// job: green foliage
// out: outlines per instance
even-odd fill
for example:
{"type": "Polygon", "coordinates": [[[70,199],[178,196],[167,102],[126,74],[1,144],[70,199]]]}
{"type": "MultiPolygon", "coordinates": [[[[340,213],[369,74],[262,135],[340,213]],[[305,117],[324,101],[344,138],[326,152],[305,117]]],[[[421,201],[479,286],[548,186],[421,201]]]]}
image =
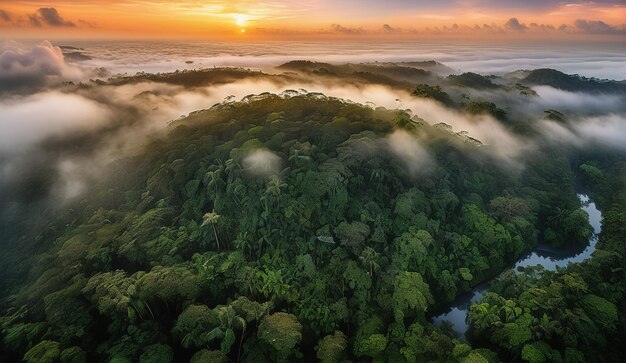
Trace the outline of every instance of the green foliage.
{"type": "Polygon", "coordinates": [[[170,303],[182,302],[192,300],[198,293],[198,283],[197,276],[191,271],[183,266],[165,267],[157,266],[149,272],[142,275],[137,281],[137,296],[144,301],[170,303]]]}
{"type": "Polygon", "coordinates": [[[587,314],[588,314],[594,323],[599,324],[602,328],[610,331],[615,329],[615,324],[618,320],[617,307],[609,301],[597,295],[590,294],[585,296],[580,303],[587,314]]]}
{"type": "Polygon", "coordinates": [[[393,256],[394,261],[400,269],[416,272],[424,272],[424,263],[428,257],[428,248],[432,246],[433,242],[433,239],[429,232],[424,230],[419,230],[414,227],[410,227],[409,230],[398,237],[394,241],[394,245],[397,246],[397,253],[393,256]]]}
{"type": "Polygon", "coordinates": [[[271,299],[273,301],[294,301],[297,295],[293,288],[286,282],[281,270],[272,270],[267,268],[263,271],[257,271],[257,277],[260,283],[259,291],[267,298],[271,299]]]}
{"type": "Polygon", "coordinates": [[[19,350],[22,346],[32,346],[40,341],[47,329],[47,323],[14,323],[7,326],[4,322],[2,332],[3,338],[2,343],[5,348],[15,351],[19,350]]]}
{"type": "Polygon", "coordinates": [[[527,203],[523,199],[516,197],[496,197],[489,203],[489,207],[492,211],[496,217],[503,219],[511,219],[515,217],[528,218],[530,217],[531,210],[527,203]]]}
{"type": "Polygon", "coordinates": [[[173,331],[181,340],[181,345],[186,348],[195,346],[196,347],[201,347],[208,343],[207,336],[206,338],[207,332],[211,331],[214,327],[218,325],[218,314],[204,305],[190,305],[181,313],[176,321],[173,331]]]}
{"type": "Polygon", "coordinates": [[[254,301],[252,301],[242,295],[241,297],[231,303],[231,305],[238,315],[242,317],[247,323],[256,322],[260,321],[263,317],[269,313],[272,307],[272,303],[268,302],[262,304],[254,301]]]}
{"type": "Polygon", "coordinates": [[[582,177],[586,184],[595,185],[601,185],[605,182],[605,178],[604,174],[600,169],[595,166],[591,164],[584,163],[579,166],[579,168],[582,172],[582,177]]]}
{"type": "Polygon", "coordinates": [[[81,295],[81,290],[85,283],[85,279],[80,275],[75,278],[73,284],[64,289],[50,294],[44,298],[44,302],[47,321],[56,329],[60,331],[58,334],[60,341],[64,342],[77,337],[79,338],[85,335],[87,328],[91,321],[91,317],[88,312],[88,307],[81,295]]]}
{"type": "Polygon", "coordinates": [[[28,363],[52,363],[56,362],[59,358],[61,354],[60,344],[58,342],[47,340],[45,340],[40,342],[31,348],[24,356],[23,360],[28,363]]]}
{"type": "Polygon", "coordinates": [[[499,120],[506,120],[507,115],[506,111],[497,107],[493,102],[485,101],[471,101],[465,106],[464,110],[468,113],[473,115],[477,115],[486,114],[494,117],[499,120]]]}
{"type": "Polygon", "coordinates": [[[400,322],[403,318],[413,316],[416,314],[423,314],[428,308],[428,306],[434,302],[427,283],[425,283],[420,273],[414,272],[401,272],[396,278],[394,286],[393,298],[394,312],[397,321],[400,322]]]}
{"type": "Polygon", "coordinates": [[[522,81],[524,84],[535,85],[547,85],[555,88],[573,92],[599,93],[603,94],[612,93],[622,93],[626,92],[626,87],[618,81],[607,81],[587,78],[576,75],[569,75],[553,69],[544,68],[532,70],[522,81]]]}
{"type": "Polygon", "coordinates": [[[458,75],[450,75],[447,79],[451,82],[458,85],[479,89],[494,89],[499,87],[491,81],[488,77],[478,74],[469,72],[458,75]]]}
{"type": "Polygon", "coordinates": [[[466,268],[460,268],[459,271],[460,274],[463,279],[467,281],[471,281],[473,279],[473,275],[471,274],[470,269],[466,268]]]}
{"type": "Polygon", "coordinates": [[[146,347],[143,353],[140,357],[139,360],[140,363],[168,363],[172,362],[173,358],[173,353],[172,349],[168,345],[160,344],[154,344],[146,347]]]}
{"type": "MultiPolygon", "coordinates": [[[[425,351],[423,344],[426,337],[425,336],[424,327],[418,323],[413,323],[407,330],[404,337],[403,341],[404,345],[400,350],[400,352],[405,359],[409,362],[417,362],[423,359],[423,355],[425,351]]],[[[454,352],[451,353],[454,355],[454,352]]]]}
{"type": "Polygon", "coordinates": [[[211,351],[203,349],[194,354],[189,363],[225,363],[229,361],[226,355],[220,351],[211,351]]]}
{"type": "Polygon", "coordinates": [[[356,356],[365,356],[375,358],[381,355],[387,347],[388,341],[385,335],[379,334],[372,334],[363,339],[357,341],[355,345],[354,352],[356,356]]]}
{"type": "Polygon", "coordinates": [[[317,358],[323,363],[336,363],[340,362],[343,355],[348,345],[347,338],[343,332],[339,331],[335,331],[334,335],[328,335],[324,337],[319,341],[317,349],[317,358]]]}
{"type": "Polygon", "coordinates": [[[132,299],[136,293],[136,279],[133,277],[128,277],[124,271],[118,270],[119,271],[101,273],[94,275],[88,280],[82,291],[84,295],[88,297],[100,313],[112,317],[120,316],[122,317],[127,316],[133,320],[135,313],[139,311],[132,299]]]}
{"type": "Polygon", "coordinates": [[[370,230],[369,226],[363,223],[359,222],[355,222],[349,223],[345,222],[341,222],[335,229],[334,231],[341,243],[350,248],[356,250],[360,250],[361,247],[365,240],[370,234],[370,230]]]}
{"type": "Polygon", "coordinates": [[[544,111],[545,118],[547,119],[561,123],[565,123],[567,120],[564,114],[558,111],[554,110],[548,110],[544,111]]]}
{"type": "Polygon", "coordinates": [[[522,360],[532,363],[555,362],[562,362],[561,357],[559,353],[551,349],[546,343],[542,342],[539,342],[531,344],[525,345],[522,351],[522,360]]]}
{"type": "Polygon", "coordinates": [[[413,96],[424,98],[430,98],[435,100],[445,105],[452,106],[454,103],[448,94],[438,85],[433,86],[426,84],[420,84],[415,87],[412,93],[413,96]]]}
{"type": "Polygon", "coordinates": [[[272,347],[278,352],[280,357],[287,357],[301,340],[302,336],[301,332],[302,326],[294,315],[282,312],[278,312],[264,317],[259,325],[257,334],[259,339],[272,347]]]}
{"type": "Polygon", "coordinates": [[[86,354],[82,348],[76,346],[72,346],[74,347],[67,348],[62,351],[60,357],[60,363],[87,363],[87,358],[86,354]]]}
{"type": "MultiPolygon", "coordinates": [[[[81,362],[86,359],[118,362],[191,360],[196,361],[294,361],[315,357],[328,362],[367,360],[422,362],[493,362],[500,360],[593,361],[605,356],[612,362],[623,336],[625,227],[621,178],[607,160],[574,160],[565,150],[541,146],[524,160],[525,168],[514,172],[483,157],[491,146],[478,146],[442,127],[431,126],[402,111],[365,107],[316,94],[287,97],[265,94],[234,103],[225,103],[174,122],[169,132],[140,149],[136,157],[117,161],[111,168],[111,180],[101,180],[84,199],[40,229],[36,238],[23,233],[24,274],[2,290],[11,291],[2,301],[0,360],[81,362]],[[471,345],[459,342],[447,329],[428,324],[429,312],[444,308],[454,297],[501,273],[540,240],[557,246],[588,241],[591,229],[575,195],[578,180],[585,184],[602,183],[593,199],[602,203],[604,229],[592,260],[553,274],[536,269],[505,273],[491,285],[494,291],[470,309],[471,345]],[[432,169],[417,176],[389,148],[389,135],[400,127],[421,142],[432,159],[432,169]],[[253,150],[270,150],[279,167],[268,173],[254,174],[246,159],[253,150]]],[[[445,87],[419,85],[415,95],[451,103],[445,87]]],[[[468,104],[468,112],[497,113],[501,110],[489,103],[468,104]]],[[[351,71],[345,77],[371,77],[351,71]]],[[[387,74],[412,72],[395,68],[387,74]]]]}
{"type": "Polygon", "coordinates": [[[558,208],[554,212],[554,214],[548,218],[548,221],[553,224],[558,226],[560,233],[556,233],[555,229],[549,228],[547,229],[544,236],[547,242],[553,245],[558,246],[573,244],[585,244],[594,231],[588,223],[588,215],[583,210],[562,210],[558,208]]]}
{"type": "Polygon", "coordinates": [[[491,262],[492,270],[498,270],[503,267],[505,261],[509,261],[519,254],[523,248],[521,242],[512,239],[510,233],[501,225],[497,223],[475,205],[470,204],[464,206],[463,210],[466,230],[465,228],[465,234],[475,242],[480,252],[492,259],[491,262]]]}

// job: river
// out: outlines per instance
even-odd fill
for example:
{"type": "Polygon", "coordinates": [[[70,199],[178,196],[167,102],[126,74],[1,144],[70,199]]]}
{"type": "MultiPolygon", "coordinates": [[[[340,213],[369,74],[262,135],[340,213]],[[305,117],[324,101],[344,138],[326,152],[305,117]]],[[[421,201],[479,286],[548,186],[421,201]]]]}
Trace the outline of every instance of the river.
{"type": "MultiPolygon", "coordinates": [[[[579,194],[578,196],[583,205],[582,209],[589,215],[589,222],[593,228],[594,233],[590,240],[588,245],[583,249],[575,246],[556,249],[550,246],[543,244],[539,244],[530,252],[522,256],[515,264],[513,268],[541,265],[547,270],[554,270],[558,267],[565,267],[571,263],[578,263],[589,259],[595,250],[601,228],[601,213],[587,195],[579,194]]],[[[480,300],[486,294],[492,280],[477,285],[472,291],[459,295],[450,305],[447,311],[432,318],[434,324],[439,326],[445,321],[452,323],[452,328],[460,337],[464,338],[469,327],[467,320],[469,307],[480,300]]]]}

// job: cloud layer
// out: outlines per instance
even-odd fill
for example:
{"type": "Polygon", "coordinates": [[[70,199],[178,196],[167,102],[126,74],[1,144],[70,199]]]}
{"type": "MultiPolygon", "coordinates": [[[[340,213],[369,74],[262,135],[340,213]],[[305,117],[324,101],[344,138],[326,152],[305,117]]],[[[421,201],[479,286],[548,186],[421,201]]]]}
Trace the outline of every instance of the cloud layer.
{"type": "Polygon", "coordinates": [[[60,136],[71,132],[91,130],[103,125],[104,122],[110,118],[110,110],[103,105],[75,94],[66,94],[52,91],[16,99],[0,100],[0,152],[14,151],[36,143],[48,137],[55,136],[60,136]]]}
{"type": "Polygon", "coordinates": [[[61,80],[69,80],[77,78],[81,75],[80,71],[65,64],[64,57],[60,48],[52,45],[47,41],[33,47],[25,47],[17,43],[12,42],[8,42],[0,45],[0,92],[9,90],[32,89],[36,89],[61,80]]]}
{"type": "Polygon", "coordinates": [[[438,26],[428,26],[424,28],[406,28],[385,24],[380,28],[350,27],[334,24],[325,32],[355,36],[393,34],[397,36],[422,36],[429,35],[433,36],[456,35],[470,36],[493,35],[525,35],[529,36],[538,35],[564,36],[571,35],[626,35],[626,24],[611,25],[601,20],[578,19],[570,24],[563,23],[559,25],[546,24],[533,22],[527,24],[516,17],[512,17],[504,23],[478,23],[473,25],[452,23],[438,26]]]}
{"type": "MultiPolygon", "coordinates": [[[[480,39],[495,35],[513,38],[539,38],[547,36],[557,39],[582,36],[611,37],[626,35],[626,24],[620,14],[626,14],[626,4],[622,1],[569,1],[566,5],[562,2],[527,1],[522,3],[511,1],[407,1],[401,0],[381,2],[368,1],[332,3],[324,1],[295,7],[291,1],[271,0],[257,4],[247,1],[232,1],[226,4],[222,1],[184,2],[156,1],[149,2],[128,0],[119,2],[108,2],[93,0],[79,2],[86,8],[106,7],[107,16],[102,18],[91,13],[85,18],[67,20],[56,7],[41,7],[24,12],[30,6],[45,5],[43,1],[28,1],[21,7],[0,9],[0,26],[22,29],[30,28],[65,29],[78,28],[96,33],[100,30],[133,32],[144,36],[150,32],[159,34],[163,27],[174,28],[172,36],[184,31],[197,35],[199,30],[206,37],[206,28],[184,30],[198,23],[200,15],[211,24],[211,33],[230,38],[244,34],[256,38],[304,38],[308,39],[336,37],[349,38],[419,39],[444,37],[465,39],[469,37],[480,39]],[[112,20],[112,14],[122,18],[133,12],[142,15],[140,21],[126,25],[112,20]],[[554,12],[551,16],[540,15],[550,10],[554,12]],[[96,22],[106,24],[103,28],[95,27],[96,22]],[[509,13],[509,20],[503,21],[502,15],[509,13]],[[560,13],[567,13],[567,16],[553,16],[560,13]]],[[[61,2],[57,5],[63,12],[73,8],[72,14],[81,14],[82,7],[77,7],[75,2],[61,2]]],[[[12,2],[15,7],[22,2],[12,2]]]]}
{"type": "MultiPolygon", "coordinates": [[[[366,83],[351,84],[328,77],[301,77],[287,83],[283,77],[279,83],[269,76],[261,80],[246,79],[224,84],[189,89],[179,86],[144,81],[120,86],[90,84],[83,86],[57,86],[67,79],[86,77],[87,71],[68,66],[57,48],[48,43],[27,47],[13,43],[5,46],[0,57],[0,78],[3,85],[12,82],[13,89],[0,97],[0,189],[13,190],[5,185],[19,185],[40,170],[50,170],[44,179],[52,185],[41,189],[46,193],[57,193],[64,200],[78,196],[89,184],[90,178],[98,177],[107,163],[130,153],[150,136],[165,129],[168,122],[198,109],[206,109],[230,96],[240,99],[250,94],[265,92],[280,93],[286,89],[303,89],[361,103],[393,109],[408,109],[431,125],[446,123],[452,127],[451,132],[480,140],[485,146],[478,149],[477,157],[487,155],[501,165],[520,167],[528,153],[536,148],[538,140],[520,137],[494,118],[484,115],[473,116],[430,100],[414,98],[406,90],[366,83]],[[14,91],[32,83],[40,88],[20,95],[14,91]]],[[[483,97],[494,101],[501,107],[506,106],[514,119],[535,123],[541,131],[541,140],[569,144],[579,147],[594,144],[608,145],[623,150],[623,142],[626,138],[624,97],[566,92],[547,87],[535,87],[538,96],[529,98],[507,90],[481,91],[464,90],[474,99],[483,97]],[[556,109],[566,114],[569,123],[563,124],[541,119],[545,109],[556,109]]],[[[384,142],[384,146],[404,162],[411,173],[420,174],[432,166],[432,159],[426,150],[427,141],[398,130],[384,142]]],[[[243,166],[255,174],[266,175],[280,172],[280,158],[267,150],[255,150],[244,159],[243,166]]],[[[138,63],[136,55],[131,53],[118,62],[138,63]]],[[[266,58],[245,58],[249,65],[254,65],[254,61],[267,62],[266,58]]],[[[491,58],[491,51],[486,50],[481,57],[491,58]]],[[[481,65],[488,70],[491,59],[481,65]]],[[[353,54],[354,59],[363,59],[363,55],[353,54]]]]}

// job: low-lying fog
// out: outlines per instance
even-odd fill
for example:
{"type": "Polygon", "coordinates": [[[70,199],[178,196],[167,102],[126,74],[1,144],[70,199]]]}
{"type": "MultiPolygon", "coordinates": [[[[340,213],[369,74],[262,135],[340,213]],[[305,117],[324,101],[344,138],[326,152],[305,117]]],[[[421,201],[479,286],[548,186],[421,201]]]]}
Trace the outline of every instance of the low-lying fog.
{"type": "Polygon", "coordinates": [[[445,64],[457,71],[491,74],[500,74],[521,69],[554,68],[569,74],[579,74],[583,76],[621,80],[626,79],[626,43],[603,44],[587,43],[554,44],[536,43],[504,43],[492,44],[465,42],[399,42],[395,43],[383,42],[241,42],[231,43],[209,42],[132,42],[126,41],[110,42],[90,41],[86,42],[74,41],[60,44],[75,47],[81,52],[92,59],[81,61],[87,66],[93,68],[103,67],[113,73],[160,72],[169,72],[180,69],[221,66],[268,68],[296,59],[335,63],[386,62],[398,62],[435,60],[445,64]]]}
{"type": "MultiPolygon", "coordinates": [[[[451,125],[455,132],[465,131],[492,148],[495,158],[519,167],[519,156],[532,149],[538,140],[519,136],[491,116],[472,116],[434,101],[413,97],[407,90],[369,83],[350,84],[330,78],[302,77],[290,84],[274,81],[269,77],[259,80],[246,79],[220,85],[192,88],[152,82],[143,82],[119,86],[103,85],[84,88],[64,86],[64,82],[79,82],[121,72],[145,71],[150,72],[212,66],[242,66],[264,70],[269,73],[280,73],[273,67],[294,59],[311,59],[330,62],[406,61],[436,60],[452,68],[489,74],[539,67],[553,67],[565,72],[619,79],[626,71],[626,52],[600,54],[589,51],[565,54],[557,50],[530,52],[528,48],[487,47],[480,49],[447,45],[406,44],[378,45],[366,52],[357,45],[334,45],[316,54],[308,43],[295,46],[293,56],[285,44],[266,45],[260,48],[253,45],[195,44],[166,47],[151,47],[138,42],[135,46],[102,43],[74,44],[91,59],[68,63],[58,47],[46,42],[37,44],[5,43],[0,52],[0,202],[36,168],[53,168],[50,178],[57,178],[53,189],[61,201],[78,196],[86,187],[88,178],[102,172],[102,166],[141,145],[149,135],[165,128],[168,122],[196,110],[208,108],[233,96],[238,100],[247,95],[265,92],[280,93],[287,89],[303,89],[361,103],[395,109],[407,109],[430,124],[445,123],[451,125]]],[[[626,103],[623,95],[592,94],[569,92],[545,86],[534,87],[537,97],[525,97],[516,92],[501,90],[485,92],[470,90],[466,92],[470,97],[490,100],[506,110],[511,118],[535,123],[542,139],[582,147],[595,142],[626,151],[626,103]],[[543,119],[543,110],[554,109],[564,113],[570,122],[564,123],[543,119]]],[[[407,150],[392,150],[398,154],[424,160],[426,152],[421,145],[406,140],[406,134],[389,135],[400,145],[409,145],[407,150]]]]}

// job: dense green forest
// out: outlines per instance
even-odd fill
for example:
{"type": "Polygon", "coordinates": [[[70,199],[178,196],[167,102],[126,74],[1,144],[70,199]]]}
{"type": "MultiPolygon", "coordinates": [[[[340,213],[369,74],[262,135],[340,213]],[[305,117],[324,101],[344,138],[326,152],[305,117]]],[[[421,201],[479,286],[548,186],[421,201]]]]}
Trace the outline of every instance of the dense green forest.
{"type": "MultiPolygon", "coordinates": [[[[494,160],[492,147],[442,124],[432,125],[406,111],[369,107],[316,93],[287,95],[264,94],[217,105],[172,122],[166,134],[155,137],[133,154],[108,165],[106,175],[79,201],[59,212],[33,200],[10,199],[0,221],[3,245],[1,280],[0,360],[35,362],[279,362],[284,361],[361,362],[620,362],[625,353],[626,157],[598,146],[584,151],[539,141],[537,149],[520,157],[523,169],[494,160]],[[576,193],[582,189],[591,196],[603,214],[603,229],[597,251],[589,261],[550,273],[535,267],[516,272],[506,269],[540,241],[556,247],[587,244],[592,231],[576,193]],[[432,313],[445,308],[456,296],[497,275],[492,291],[471,309],[468,342],[448,328],[431,324],[432,313]]],[[[467,114],[489,114],[514,133],[531,137],[541,131],[489,101],[462,96],[459,87],[495,90],[505,86],[486,77],[471,73],[443,78],[427,71],[389,64],[336,66],[299,62],[282,66],[312,74],[328,73],[374,79],[366,73],[382,68],[374,82],[410,88],[414,98],[429,98],[467,114]]],[[[126,84],[147,77],[151,81],[203,84],[192,72],[118,78],[76,88],[126,84]]],[[[604,82],[548,74],[549,80],[608,87],[604,82]]],[[[513,90],[525,93],[525,84],[541,84],[541,72],[532,72],[513,90]]],[[[219,83],[250,75],[246,70],[230,70],[219,83]]],[[[25,184],[23,195],[36,195],[39,183],[25,184]]]]}

